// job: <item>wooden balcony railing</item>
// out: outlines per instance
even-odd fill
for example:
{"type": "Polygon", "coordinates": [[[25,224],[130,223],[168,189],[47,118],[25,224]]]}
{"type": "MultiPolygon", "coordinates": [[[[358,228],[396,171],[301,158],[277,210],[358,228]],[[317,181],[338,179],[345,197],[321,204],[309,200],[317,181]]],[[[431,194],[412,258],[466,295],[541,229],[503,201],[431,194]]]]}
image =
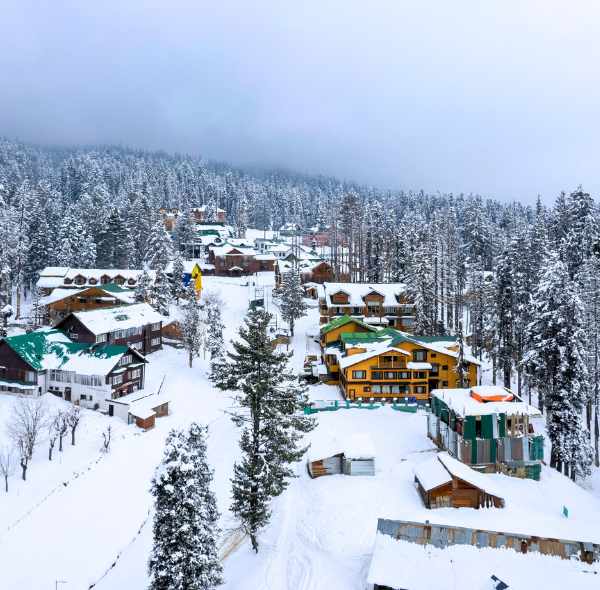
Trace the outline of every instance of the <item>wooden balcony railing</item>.
{"type": "Polygon", "coordinates": [[[385,369],[406,369],[407,367],[406,361],[402,361],[386,362],[380,361],[377,366],[378,368],[385,369]]]}

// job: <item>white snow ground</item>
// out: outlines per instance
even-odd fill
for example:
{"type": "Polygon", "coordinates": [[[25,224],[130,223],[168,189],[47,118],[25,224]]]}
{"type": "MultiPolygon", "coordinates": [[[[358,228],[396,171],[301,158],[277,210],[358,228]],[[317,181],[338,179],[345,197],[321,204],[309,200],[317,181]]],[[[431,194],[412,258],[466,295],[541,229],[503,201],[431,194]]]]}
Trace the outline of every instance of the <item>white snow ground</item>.
{"type": "MultiPolygon", "coordinates": [[[[318,428],[307,436],[307,443],[355,433],[367,433],[377,448],[376,477],[333,476],[310,480],[304,463],[297,464],[298,477],[274,503],[271,523],[260,536],[260,553],[254,554],[247,539],[233,545],[228,514],[233,463],[238,457],[237,428],[224,411],[230,406],[229,396],[213,388],[205,376],[207,361],[197,358],[190,370],[184,351],[167,346],[149,357],[147,389],[156,389],[164,376],[163,392],[173,399],[168,417],[157,420],[155,429],[144,433],[134,426],[87,410],[78,430],[75,448],[67,437],[63,454],[55,449],[53,462],[48,462],[46,442],[37,448],[24,483],[17,472],[10,480],[8,495],[0,487],[0,588],[8,590],[53,588],[55,580],[66,580],[65,590],[87,590],[91,585],[100,590],[141,590],[147,588],[146,562],[152,544],[150,478],[161,457],[165,435],[171,427],[188,425],[193,419],[208,427],[208,456],[216,475],[213,484],[222,516],[223,539],[230,555],[224,561],[226,589],[260,590],[301,589],[366,589],[378,517],[434,522],[579,540],[600,541],[600,500],[598,471],[580,487],[546,467],[541,482],[490,475],[506,497],[505,509],[447,509],[425,510],[413,485],[412,467],[434,456],[433,444],[426,437],[425,414],[406,414],[386,408],[374,410],[344,410],[317,414],[318,428]],[[110,454],[100,455],[100,435],[109,422],[118,430],[110,454]],[[565,503],[569,509],[568,520],[561,515],[565,503]]],[[[523,581],[537,579],[541,588],[556,588],[556,572],[578,571],[577,588],[599,588],[599,575],[579,573],[583,565],[552,558],[553,568],[544,567],[545,560],[523,558],[504,562],[494,559],[477,566],[483,576],[497,575],[516,590],[533,587],[523,581]],[[496,571],[500,563],[510,563],[510,571],[496,571]]],[[[205,277],[204,287],[220,289],[228,304],[225,314],[227,339],[233,338],[247,308],[245,281],[205,277]]],[[[300,372],[306,350],[315,350],[305,332],[315,332],[319,313],[313,308],[298,324],[290,349],[294,351],[293,370],[300,372]]],[[[339,399],[338,388],[319,385],[310,388],[311,399],[339,399]]],[[[6,439],[4,424],[14,398],[0,394],[0,442],[6,439]]],[[[462,588],[460,570],[455,579],[441,579],[438,588],[462,588]]],[[[272,274],[259,276],[259,282],[272,287],[272,274]]],[[[435,579],[437,569],[433,566],[422,573],[435,579]]],[[[52,404],[65,403],[49,395],[52,404]]],[[[597,566],[585,566],[585,571],[599,570],[597,566]]],[[[269,299],[270,312],[277,310],[269,299]]]]}

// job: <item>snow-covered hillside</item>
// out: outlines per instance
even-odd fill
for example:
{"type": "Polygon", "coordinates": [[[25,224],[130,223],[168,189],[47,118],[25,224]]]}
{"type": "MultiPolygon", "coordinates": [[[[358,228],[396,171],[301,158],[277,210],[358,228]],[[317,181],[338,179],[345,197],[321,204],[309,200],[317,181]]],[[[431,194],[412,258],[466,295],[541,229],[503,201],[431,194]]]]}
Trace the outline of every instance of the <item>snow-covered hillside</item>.
{"type": "MultiPolygon", "coordinates": [[[[217,391],[205,377],[208,360],[196,359],[190,370],[185,351],[168,346],[149,357],[146,389],[157,389],[164,377],[163,393],[172,398],[169,417],[158,419],[149,433],[89,410],[78,428],[75,448],[67,438],[64,453],[55,452],[52,463],[48,461],[46,442],[37,447],[24,483],[17,474],[9,480],[9,493],[0,492],[0,588],[51,588],[56,580],[66,580],[66,589],[137,590],[147,589],[146,562],[152,544],[150,478],[162,456],[164,439],[169,429],[196,421],[208,427],[208,457],[216,475],[213,484],[222,518],[225,588],[238,590],[322,589],[365,589],[373,548],[378,517],[432,522],[599,542],[600,499],[553,470],[544,467],[541,482],[490,475],[506,497],[505,509],[444,509],[426,511],[413,484],[412,467],[434,456],[434,446],[426,436],[425,413],[407,414],[387,408],[318,413],[318,427],[305,438],[307,443],[326,442],[340,435],[369,434],[377,453],[375,477],[333,476],[310,480],[305,463],[296,465],[297,478],[274,504],[272,521],[260,538],[260,553],[254,554],[248,541],[229,533],[230,478],[238,455],[238,430],[226,412],[232,402],[227,394],[217,391]],[[109,455],[100,454],[101,434],[109,423],[116,427],[116,435],[109,455]],[[563,504],[569,508],[569,519],[562,515],[563,504]]],[[[220,289],[228,305],[223,315],[227,340],[234,337],[248,307],[246,281],[207,276],[203,281],[205,289],[220,289]]],[[[552,558],[552,568],[543,567],[546,561],[521,559],[522,567],[534,572],[541,587],[551,588],[556,572],[576,575],[578,588],[597,588],[599,576],[582,572],[596,568],[552,558]]],[[[298,322],[290,350],[294,352],[292,367],[299,373],[307,350],[318,350],[306,333],[316,333],[319,318],[316,308],[298,322]]],[[[518,569],[487,572],[485,564],[480,574],[497,574],[514,589],[525,588],[518,569]]],[[[6,439],[5,426],[14,397],[0,395],[0,440],[6,439]]],[[[312,399],[336,398],[338,389],[319,384],[309,389],[312,399]]],[[[258,281],[270,293],[273,275],[260,275],[258,281]]],[[[447,579],[437,588],[462,588],[459,580],[447,579]]],[[[278,311],[269,294],[269,311],[278,311]]],[[[65,403],[49,395],[50,404],[65,403]]],[[[497,568],[504,562],[495,560],[489,567],[497,568]]]]}

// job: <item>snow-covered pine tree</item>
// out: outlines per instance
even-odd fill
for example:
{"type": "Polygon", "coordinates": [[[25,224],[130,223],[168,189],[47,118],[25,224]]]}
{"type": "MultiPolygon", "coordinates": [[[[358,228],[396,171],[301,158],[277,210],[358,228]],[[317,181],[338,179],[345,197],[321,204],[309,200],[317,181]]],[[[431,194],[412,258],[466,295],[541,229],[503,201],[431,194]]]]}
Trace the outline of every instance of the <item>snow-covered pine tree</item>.
{"type": "Polygon", "coordinates": [[[158,219],[152,226],[148,242],[147,261],[151,269],[166,268],[171,258],[172,250],[172,241],[166,230],[162,219],[158,219]]]}
{"type": "Polygon", "coordinates": [[[0,329],[0,338],[6,338],[8,335],[8,318],[14,315],[14,309],[10,303],[11,299],[12,286],[11,277],[11,272],[10,268],[6,262],[0,262],[0,319],[2,322],[2,326],[0,329]]]}
{"type": "Polygon", "coordinates": [[[282,493],[295,473],[290,464],[300,460],[307,449],[299,446],[302,435],[314,428],[314,420],[301,413],[306,405],[306,388],[298,386],[296,376],[288,372],[287,365],[291,354],[277,353],[271,348],[268,327],[273,316],[261,308],[248,312],[239,330],[240,340],[232,342],[234,351],[228,353],[229,361],[224,359],[215,365],[214,377],[216,386],[223,391],[236,391],[235,400],[239,405],[238,418],[245,421],[240,441],[242,460],[235,464],[232,489],[233,499],[231,510],[238,521],[241,529],[249,535],[254,549],[258,552],[258,533],[268,522],[271,514],[269,507],[271,499],[282,493]]]}
{"type": "Polygon", "coordinates": [[[483,267],[483,260],[480,255],[469,267],[468,272],[469,278],[468,282],[469,286],[468,299],[472,338],[471,345],[473,354],[481,359],[485,345],[485,299],[486,285],[483,267]]]}
{"type": "Polygon", "coordinates": [[[162,316],[170,316],[169,308],[169,304],[171,297],[171,286],[168,275],[166,273],[164,267],[159,267],[156,273],[156,280],[153,289],[152,304],[155,310],[159,312],[162,316]]]}
{"type": "Polygon", "coordinates": [[[205,307],[207,314],[207,337],[206,350],[209,351],[212,363],[218,359],[223,357],[225,353],[224,337],[223,336],[224,327],[222,319],[222,312],[225,307],[225,302],[222,297],[220,291],[208,291],[205,295],[204,299],[205,307]]]}
{"type": "Polygon", "coordinates": [[[142,273],[138,276],[137,284],[135,290],[135,303],[145,303],[149,302],[152,291],[153,284],[151,275],[150,277],[148,266],[145,263],[142,273]]]}
{"type": "MultiPolygon", "coordinates": [[[[172,296],[176,301],[176,305],[179,305],[179,299],[185,295],[185,286],[184,281],[185,269],[183,261],[180,255],[175,257],[173,264],[172,278],[172,296]]],[[[190,282],[194,282],[194,278],[190,278],[190,282]]]]}
{"type": "Polygon", "coordinates": [[[246,238],[246,234],[248,226],[249,219],[248,212],[248,202],[245,195],[242,195],[239,199],[238,208],[235,226],[235,236],[238,238],[246,238]]]}
{"type": "Polygon", "coordinates": [[[219,563],[217,543],[219,532],[216,499],[210,488],[213,472],[207,464],[205,440],[201,428],[193,422],[187,434],[181,430],[172,429],[165,442],[164,456],[153,477],[151,491],[155,499],[155,512],[153,520],[153,547],[148,563],[148,572],[152,577],[149,590],[211,590],[222,584],[222,567],[219,563]]]}
{"type": "Polygon", "coordinates": [[[198,356],[202,344],[201,329],[200,322],[201,324],[200,312],[193,283],[191,281],[186,290],[184,305],[181,315],[181,327],[183,339],[183,345],[188,354],[190,369],[192,366],[194,357],[198,356]]]}
{"type": "Polygon", "coordinates": [[[308,307],[305,299],[299,271],[296,263],[294,263],[290,271],[285,274],[283,280],[281,293],[280,304],[282,319],[287,322],[290,327],[290,331],[292,336],[294,335],[294,327],[297,320],[306,315],[308,307]]]}
{"type": "Polygon", "coordinates": [[[465,388],[464,379],[465,371],[469,371],[466,367],[464,343],[464,338],[463,321],[461,318],[459,321],[459,329],[457,335],[458,340],[457,361],[454,370],[458,374],[457,384],[459,389],[465,388]]]}
{"type": "Polygon", "coordinates": [[[568,268],[555,251],[550,251],[542,268],[542,277],[533,296],[532,322],[527,327],[528,350],[523,362],[528,366],[538,388],[540,399],[544,401],[549,414],[548,431],[552,445],[551,466],[562,472],[563,464],[567,475],[574,477],[588,474],[594,453],[589,441],[589,433],[582,418],[582,413],[587,400],[586,382],[588,377],[586,361],[586,345],[583,327],[583,306],[568,272],[568,268]]]}
{"type": "Polygon", "coordinates": [[[191,209],[188,208],[176,218],[173,234],[173,238],[174,249],[177,255],[182,253],[186,260],[190,260],[193,256],[193,252],[194,246],[197,242],[198,238],[195,217],[191,209]]]}

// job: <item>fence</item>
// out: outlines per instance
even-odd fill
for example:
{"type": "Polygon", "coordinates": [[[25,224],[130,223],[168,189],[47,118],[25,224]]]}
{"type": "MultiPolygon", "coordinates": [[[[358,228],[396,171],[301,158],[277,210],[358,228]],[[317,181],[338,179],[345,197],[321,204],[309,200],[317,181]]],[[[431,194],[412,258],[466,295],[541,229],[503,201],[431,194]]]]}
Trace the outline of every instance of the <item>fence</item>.
{"type": "MultiPolygon", "coordinates": [[[[371,397],[369,403],[364,405],[359,399],[358,403],[352,403],[348,400],[344,401],[332,400],[318,400],[314,401],[311,407],[305,407],[304,414],[311,414],[326,411],[335,411],[343,409],[362,409],[375,410],[388,404],[393,410],[412,413],[417,413],[417,404],[413,402],[409,403],[407,398],[404,398],[404,404],[397,403],[397,398],[393,399],[391,405],[383,398],[377,404],[371,397]]],[[[426,408],[428,412],[428,404],[426,408]]]]}
{"type": "Polygon", "coordinates": [[[442,525],[404,521],[397,521],[379,518],[377,531],[395,538],[422,545],[432,545],[439,548],[444,548],[451,545],[470,545],[480,548],[509,548],[522,553],[534,552],[569,559],[577,558],[587,563],[592,563],[600,560],[600,544],[538,537],[533,536],[442,525]]]}

